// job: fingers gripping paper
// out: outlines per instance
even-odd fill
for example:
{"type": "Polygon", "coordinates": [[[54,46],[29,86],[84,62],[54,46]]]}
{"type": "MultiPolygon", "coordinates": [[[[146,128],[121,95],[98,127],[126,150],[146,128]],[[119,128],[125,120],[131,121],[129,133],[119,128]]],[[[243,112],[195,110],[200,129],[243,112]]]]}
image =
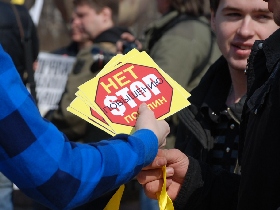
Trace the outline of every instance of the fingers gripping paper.
{"type": "MultiPolygon", "coordinates": [[[[145,103],[154,113],[156,118],[160,120],[165,119],[191,104],[187,100],[190,94],[160,68],[149,56],[146,52],[140,52],[134,49],[124,55],[115,55],[98,74],[98,75],[85,83],[80,85],[76,93],[76,97],[67,109],[67,110],[106,132],[113,136],[119,133],[124,133],[129,134],[133,133],[138,114],[137,114],[139,105],[145,103]]],[[[168,196],[164,185],[163,189],[159,197],[160,210],[174,210],[172,202],[168,196]]],[[[105,209],[115,210],[119,209],[119,203],[121,199],[123,191],[123,185],[112,198],[105,209]]],[[[165,176],[165,168],[163,172],[165,176]]]]}

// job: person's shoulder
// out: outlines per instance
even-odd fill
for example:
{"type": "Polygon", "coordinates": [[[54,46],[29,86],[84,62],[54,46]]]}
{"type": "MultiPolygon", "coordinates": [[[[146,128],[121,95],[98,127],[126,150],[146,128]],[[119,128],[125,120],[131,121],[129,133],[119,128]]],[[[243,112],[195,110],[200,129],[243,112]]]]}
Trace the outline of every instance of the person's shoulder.
{"type": "Polygon", "coordinates": [[[186,16],[186,18],[181,21],[177,22],[170,30],[166,31],[165,35],[174,35],[188,39],[197,39],[199,38],[208,41],[211,34],[211,27],[208,20],[204,17],[190,17],[186,16]]]}

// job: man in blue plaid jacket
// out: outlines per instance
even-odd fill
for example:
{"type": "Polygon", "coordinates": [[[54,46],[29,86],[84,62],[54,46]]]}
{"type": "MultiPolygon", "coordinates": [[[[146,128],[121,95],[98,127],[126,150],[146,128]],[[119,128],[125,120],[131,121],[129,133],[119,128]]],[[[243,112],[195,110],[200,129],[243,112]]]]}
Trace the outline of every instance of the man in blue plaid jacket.
{"type": "Polygon", "coordinates": [[[89,201],[97,198],[105,193],[113,190],[132,179],[145,166],[152,162],[156,155],[159,147],[165,143],[165,138],[169,131],[169,127],[165,121],[157,121],[154,117],[153,112],[148,109],[146,105],[141,105],[139,109],[139,117],[136,124],[136,132],[131,135],[118,134],[110,140],[106,140],[93,144],[85,144],[69,142],[66,136],[62,133],[52,124],[48,121],[42,118],[31,96],[23,84],[19,75],[9,55],[5,52],[0,44],[0,165],[0,171],[18,186],[27,195],[39,202],[52,209],[70,209],[89,201]]]}

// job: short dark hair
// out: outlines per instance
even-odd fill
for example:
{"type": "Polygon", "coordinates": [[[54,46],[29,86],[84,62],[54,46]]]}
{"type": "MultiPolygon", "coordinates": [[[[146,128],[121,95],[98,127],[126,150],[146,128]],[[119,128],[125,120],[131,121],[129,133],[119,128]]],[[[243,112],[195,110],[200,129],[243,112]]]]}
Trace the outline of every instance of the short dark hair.
{"type": "Polygon", "coordinates": [[[220,2],[220,0],[210,0],[210,8],[215,14],[217,10],[220,2]]]}
{"type": "Polygon", "coordinates": [[[180,12],[181,13],[185,13],[192,16],[200,16],[205,14],[205,0],[171,0],[170,3],[171,3],[171,7],[176,10],[180,12]]]}
{"type": "Polygon", "coordinates": [[[118,20],[119,6],[119,0],[73,0],[73,3],[74,7],[85,4],[90,6],[95,9],[98,14],[103,8],[107,7],[111,9],[112,13],[112,19],[115,24],[116,24],[118,20]]]}

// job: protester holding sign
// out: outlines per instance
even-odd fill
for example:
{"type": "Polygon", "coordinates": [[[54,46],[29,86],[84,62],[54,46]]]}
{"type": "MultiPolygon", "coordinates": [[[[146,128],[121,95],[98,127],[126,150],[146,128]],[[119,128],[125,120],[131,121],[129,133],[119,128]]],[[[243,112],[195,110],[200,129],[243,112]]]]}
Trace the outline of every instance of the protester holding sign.
{"type": "Polygon", "coordinates": [[[158,147],[162,146],[165,142],[165,138],[169,131],[168,124],[164,121],[157,121],[154,116],[153,112],[148,109],[146,105],[141,105],[139,109],[139,117],[136,123],[136,131],[131,135],[117,135],[108,141],[104,140],[99,143],[89,145],[85,144],[69,142],[66,136],[57,129],[54,125],[42,118],[34,102],[22,82],[8,54],[0,47],[0,96],[1,100],[0,129],[0,140],[1,150],[0,155],[1,161],[0,166],[0,170],[30,197],[53,209],[69,209],[99,197],[105,193],[114,189],[132,179],[142,168],[148,164],[155,158],[158,147]]]}

